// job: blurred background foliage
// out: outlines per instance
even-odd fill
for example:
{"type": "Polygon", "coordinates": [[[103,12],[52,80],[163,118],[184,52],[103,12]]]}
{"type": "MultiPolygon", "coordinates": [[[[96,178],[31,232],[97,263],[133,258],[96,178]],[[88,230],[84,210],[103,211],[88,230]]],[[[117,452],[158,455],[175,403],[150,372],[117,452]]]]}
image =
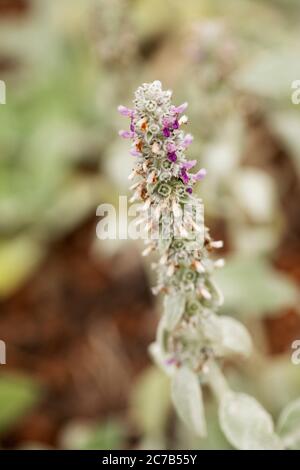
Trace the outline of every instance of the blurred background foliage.
{"type": "Polygon", "coordinates": [[[124,124],[116,113],[117,103],[129,104],[134,90],[141,82],[157,79],[173,89],[175,102],[189,101],[189,130],[195,137],[189,153],[208,169],[208,176],[198,189],[206,208],[206,220],[214,237],[225,240],[226,267],[216,277],[225,297],[224,311],[241,319],[251,331],[257,349],[249,362],[223,365],[236,389],[254,394],[276,418],[283,407],[300,396],[300,367],[291,363],[291,343],[300,337],[299,297],[300,225],[299,195],[300,143],[299,120],[300,106],[291,104],[291,82],[300,78],[299,0],[151,0],[0,0],[0,78],[7,83],[7,104],[0,107],[0,337],[7,344],[7,365],[0,365],[0,440],[2,448],[210,448],[230,448],[218,427],[215,404],[207,394],[209,437],[201,442],[178,423],[170,405],[168,380],[149,361],[146,348],[154,336],[159,310],[150,293],[151,275],[135,244],[119,240],[107,242],[96,240],[96,207],[103,202],[117,203],[119,194],[126,194],[131,163],[127,144],[119,141],[116,130],[124,124]]]}

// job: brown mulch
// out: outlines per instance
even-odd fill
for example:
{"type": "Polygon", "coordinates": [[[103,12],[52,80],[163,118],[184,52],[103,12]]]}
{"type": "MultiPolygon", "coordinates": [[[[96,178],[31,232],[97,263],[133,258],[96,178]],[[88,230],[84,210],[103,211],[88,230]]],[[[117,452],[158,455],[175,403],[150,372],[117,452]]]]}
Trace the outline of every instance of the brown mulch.
{"type": "Polygon", "coordinates": [[[2,444],[9,447],[28,441],[34,441],[55,445],[58,431],[72,417],[100,419],[111,413],[116,413],[126,409],[133,377],[148,364],[147,346],[154,337],[157,318],[154,311],[152,295],[149,290],[148,283],[136,251],[128,249],[126,258],[120,255],[109,261],[97,260],[91,253],[91,244],[95,237],[96,222],[93,218],[72,234],[51,246],[48,256],[31,279],[9,299],[0,303],[0,326],[1,338],[7,343],[7,363],[5,371],[19,370],[38,380],[42,384],[44,392],[41,404],[35,409],[2,439],[2,444]]]}

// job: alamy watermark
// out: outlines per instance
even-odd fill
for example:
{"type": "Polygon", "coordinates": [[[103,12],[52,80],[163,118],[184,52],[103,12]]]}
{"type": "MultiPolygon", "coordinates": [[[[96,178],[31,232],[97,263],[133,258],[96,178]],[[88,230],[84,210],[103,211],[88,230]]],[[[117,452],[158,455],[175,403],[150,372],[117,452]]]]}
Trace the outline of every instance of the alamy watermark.
{"type": "Polygon", "coordinates": [[[97,225],[96,230],[97,237],[102,240],[109,239],[113,240],[117,239],[148,240],[158,240],[181,239],[196,240],[201,244],[204,240],[204,212],[203,205],[197,201],[180,205],[174,202],[164,203],[159,202],[148,207],[146,203],[133,203],[129,205],[127,196],[119,196],[119,205],[117,210],[112,204],[102,204],[98,206],[96,213],[101,218],[97,225]]]}
{"type": "Polygon", "coordinates": [[[298,79],[299,80],[294,80],[291,85],[292,91],[293,89],[291,96],[291,100],[293,104],[298,105],[300,104],[300,80],[298,79]]]}
{"type": "Polygon", "coordinates": [[[2,365],[6,364],[6,345],[4,341],[0,340],[0,365],[2,365]]]}
{"type": "Polygon", "coordinates": [[[4,81],[2,80],[0,80],[0,104],[6,104],[6,85],[4,81]]]}
{"type": "Polygon", "coordinates": [[[294,350],[291,356],[291,360],[294,365],[300,365],[300,339],[293,341],[293,342],[291,346],[292,350],[294,350]]]}

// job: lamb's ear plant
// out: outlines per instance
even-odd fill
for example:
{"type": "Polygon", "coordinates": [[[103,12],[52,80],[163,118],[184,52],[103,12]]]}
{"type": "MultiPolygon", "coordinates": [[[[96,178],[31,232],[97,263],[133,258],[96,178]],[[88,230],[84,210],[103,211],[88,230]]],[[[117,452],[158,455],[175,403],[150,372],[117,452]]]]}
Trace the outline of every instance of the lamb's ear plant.
{"type": "Polygon", "coordinates": [[[145,228],[146,235],[144,256],[155,250],[159,258],[154,266],[157,272],[157,285],[154,289],[155,294],[161,293],[164,297],[164,310],[158,328],[156,340],[150,347],[150,353],[157,364],[170,376],[172,401],[179,417],[202,438],[207,434],[202,389],[203,385],[210,388],[218,403],[220,427],[233,447],[240,449],[283,449],[283,444],[275,433],[272,418],[254,398],[231,390],[221,370],[222,361],[229,356],[250,356],[252,347],[251,338],[243,325],[231,317],[218,315],[217,311],[223,300],[222,295],[213,281],[213,271],[223,265],[222,259],[214,261],[211,255],[214,250],[222,247],[222,242],[213,240],[204,224],[202,200],[193,194],[194,185],[205,176],[205,170],[191,171],[197,162],[186,159],[186,150],[193,140],[191,135],[185,133],[182,128],[188,119],[183,113],[188,105],[173,106],[171,102],[172,91],[163,91],[159,80],[141,85],[135,93],[133,110],[120,105],[119,113],[130,118],[130,127],[128,131],[120,131],[120,136],[132,140],[131,153],[135,159],[134,169],[129,178],[135,180],[131,188],[134,192],[132,201],[141,201],[140,213],[138,222],[145,228]]]}

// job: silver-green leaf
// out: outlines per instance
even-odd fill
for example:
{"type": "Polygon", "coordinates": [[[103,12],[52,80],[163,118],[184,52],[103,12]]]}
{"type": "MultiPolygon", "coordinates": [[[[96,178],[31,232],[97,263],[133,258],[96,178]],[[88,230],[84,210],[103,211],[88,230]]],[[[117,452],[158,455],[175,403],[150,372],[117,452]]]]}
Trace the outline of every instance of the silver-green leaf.
{"type": "Polygon", "coordinates": [[[300,398],[299,398],[286,406],[281,413],[279,418],[277,427],[277,431],[284,443],[287,448],[295,450],[300,450],[300,398]]]}
{"type": "Polygon", "coordinates": [[[175,374],[172,380],[171,393],[173,403],[178,414],[184,423],[198,435],[202,437],[206,436],[206,425],[203,402],[202,395],[202,391],[196,374],[186,367],[181,367],[175,374]]]}
{"type": "Polygon", "coordinates": [[[251,354],[252,348],[252,341],[250,336],[247,330],[242,323],[228,316],[219,316],[219,322],[221,326],[222,336],[221,348],[224,355],[237,354],[248,358],[251,354]]]}
{"type": "Polygon", "coordinates": [[[219,417],[221,429],[230,443],[236,448],[240,450],[279,450],[284,448],[280,439],[274,432],[274,428],[272,418],[258,402],[254,398],[242,393],[227,392],[221,400],[219,410],[219,417]]]}
{"type": "Polygon", "coordinates": [[[180,293],[173,293],[166,296],[164,302],[164,325],[168,330],[172,330],[177,324],[181,318],[184,313],[185,303],[185,297],[180,293]]]}

